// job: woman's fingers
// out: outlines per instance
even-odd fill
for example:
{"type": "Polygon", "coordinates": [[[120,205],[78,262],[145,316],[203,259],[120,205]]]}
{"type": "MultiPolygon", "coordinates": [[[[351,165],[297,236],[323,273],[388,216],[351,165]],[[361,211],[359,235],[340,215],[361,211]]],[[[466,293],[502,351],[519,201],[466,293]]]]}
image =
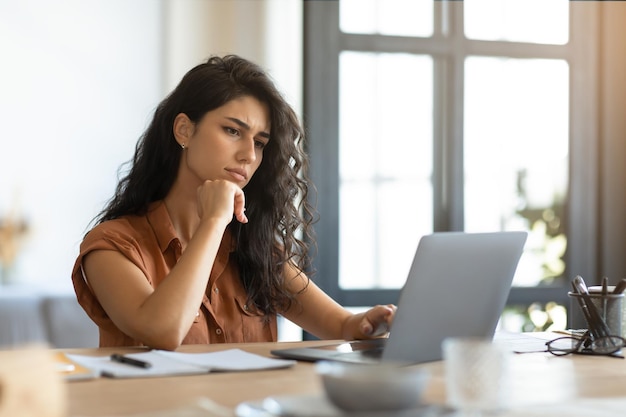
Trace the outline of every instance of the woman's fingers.
{"type": "Polygon", "coordinates": [[[242,189],[232,182],[219,180],[215,181],[206,180],[197,190],[198,208],[198,214],[201,218],[220,217],[229,222],[232,220],[233,214],[238,221],[246,224],[248,221],[245,211],[245,195],[242,189]]]}
{"type": "Polygon", "coordinates": [[[238,221],[242,223],[248,223],[248,219],[245,213],[245,195],[243,191],[239,187],[238,190],[235,194],[234,199],[234,214],[238,221]]]}
{"type": "Polygon", "coordinates": [[[379,305],[374,307],[366,312],[360,325],[360,329],[363,334],[367,336],[374,337],[383,335],[389,331],[395,315],[396,307],[395,305],[390,304],[388,305],[379,305]]]}

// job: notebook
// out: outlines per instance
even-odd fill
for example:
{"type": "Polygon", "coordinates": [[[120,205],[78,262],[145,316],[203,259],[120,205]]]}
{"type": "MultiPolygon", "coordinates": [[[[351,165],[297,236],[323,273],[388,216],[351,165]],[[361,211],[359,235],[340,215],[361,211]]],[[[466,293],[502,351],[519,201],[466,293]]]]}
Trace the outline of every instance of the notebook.
{"type": "Polygon", "coordinates": [[[156,377],[205,374],[211,372],[253,371],[288,368],[295,365],[295,361],[269,358],[244,351],[240,349],[230,349],[214,352],[193,353],[189,352],[177,352],[154,349],[122,355],[125,360],[113,360],[112,356],[97,356],[73,354],[66,354],[67,358],[74,363],[90,370],[98,376],[113,378],[131,378],[156,377]]]}
{"type": "Polygon", "coordinates": [[[503,232],[483,233],[441,232],[425,236],[420,239],[408,276],[400,295],[397,312],[388,338],[331,344],[322,346],[278,349],[273,350],[272,354],[285,358],[310,361],[327,360],[362,363],[397,362],[410,364],[433,361],[442,359],[441,342],[448,337],[470,337],[493,338],[496,327],[505,305],[511,285],[527,236],[527,232],[503,232]]]}

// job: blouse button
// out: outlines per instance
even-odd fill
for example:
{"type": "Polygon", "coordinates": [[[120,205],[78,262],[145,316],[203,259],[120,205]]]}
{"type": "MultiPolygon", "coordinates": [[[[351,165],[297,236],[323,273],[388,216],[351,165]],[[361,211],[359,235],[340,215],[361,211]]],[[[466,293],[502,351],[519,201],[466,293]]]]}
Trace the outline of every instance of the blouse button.
{"type": "Polygon", "coordinates": [[[218,328],[217,330],[216,328],[216,334],[220,335],[222,334],[222,330],[218,328]]]}

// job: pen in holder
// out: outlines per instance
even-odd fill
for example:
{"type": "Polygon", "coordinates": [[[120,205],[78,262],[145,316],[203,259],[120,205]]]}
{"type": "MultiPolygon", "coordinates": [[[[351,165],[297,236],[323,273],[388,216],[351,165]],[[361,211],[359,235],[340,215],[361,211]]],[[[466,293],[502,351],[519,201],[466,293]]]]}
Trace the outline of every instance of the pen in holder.
{"type": "Polygon", "coordinates": [[[607,336],[624,336],[622,333],[622,309],[624,294],[622,293],[617,294],[611,293],[594,292],[582,293],[572,291],[567,294],[571,300],[571,304],[570,308],[572,324],[584,322],[592,338],[596,338],[607,336]]]}

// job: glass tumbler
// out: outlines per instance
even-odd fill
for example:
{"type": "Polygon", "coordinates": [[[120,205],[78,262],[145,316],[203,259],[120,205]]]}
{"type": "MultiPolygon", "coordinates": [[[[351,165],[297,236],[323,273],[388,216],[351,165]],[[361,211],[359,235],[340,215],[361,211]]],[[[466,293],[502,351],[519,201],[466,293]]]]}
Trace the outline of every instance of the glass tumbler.
{"type": "Polygon", "coordinates": [[[509,395],[508,383],[509,361],[511,353],[501,346],[494,344],[490,340],[466,338],[447,338],[442,345],[445,371],[447,398],[447,405],[456,409],[464,416],[480,416],[485,412],[492,414],[505,409],[509,395]]]}

